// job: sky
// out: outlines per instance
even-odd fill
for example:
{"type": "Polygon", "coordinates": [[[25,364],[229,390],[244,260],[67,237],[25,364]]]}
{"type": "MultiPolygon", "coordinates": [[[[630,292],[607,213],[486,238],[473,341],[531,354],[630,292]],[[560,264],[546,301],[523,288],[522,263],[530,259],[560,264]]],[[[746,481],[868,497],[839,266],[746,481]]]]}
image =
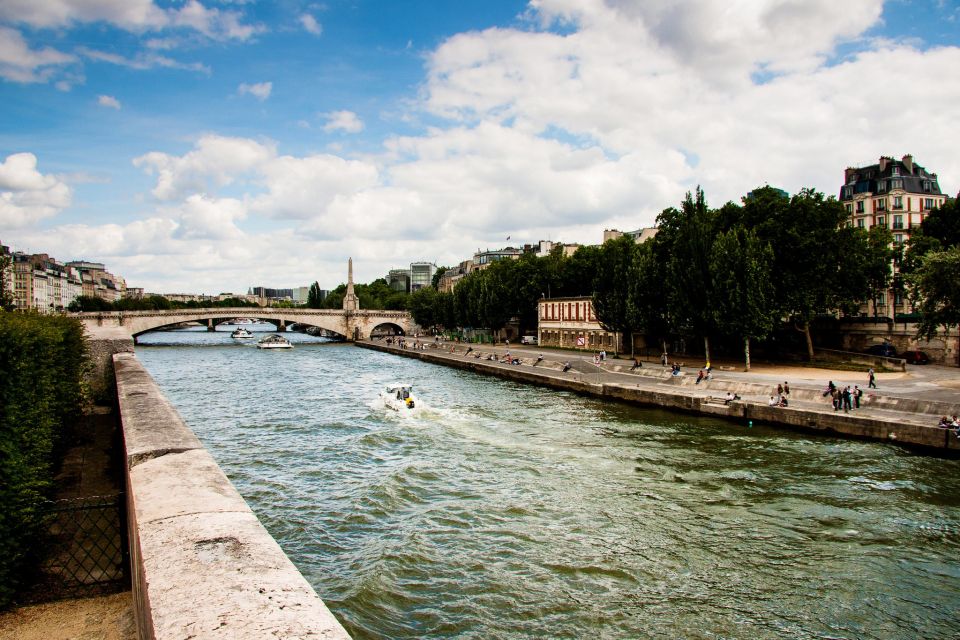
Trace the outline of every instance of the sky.
{"type": "Polygon", "coordinates": [[[912,153],[915,162],[938,174],[941,190],[953,196],[960,190],[960,0],[422,0],[0,0],[0,241],[16,250],[103,262],[131,286],[162,293],[245,293],[251,286],[332,288],[345,281],[347,257],[353,257],[356,282],[367,282],[418,260],[453,266],[480,250],[547,240],[597,245],[605,228],[630,230],[653,225],[658,214],[701,185],[711,206],[719,206],[767,183],[794,193],[806,187],[837,195],[845,168],[912,153]]]}

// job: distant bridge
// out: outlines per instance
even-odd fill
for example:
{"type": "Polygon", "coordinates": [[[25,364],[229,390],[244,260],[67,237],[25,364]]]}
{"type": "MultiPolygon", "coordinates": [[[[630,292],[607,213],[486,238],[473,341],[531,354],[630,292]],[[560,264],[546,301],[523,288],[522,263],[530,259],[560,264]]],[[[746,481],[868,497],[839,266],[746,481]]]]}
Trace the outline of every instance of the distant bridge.
{"type": "Polygon", "coordinates": [[[206,323],[208,330],[214,331],[217,325],[238,318],[250,318],[273,324],[282,332],[293,324],[321,329],[338,335],[349,341],[368,338],[378,329],[383,331],[407,335],[417,327],[409,312],[404,311],[242,307],[230,308],[184,309],[157,311],[132,311],[88,312],[72,314],[80,319],[87,329],[89,335],[94,336],[108,332],[114,336],[125,334],[136,341],[137,336],[147,332],[192,322],[206,323]]]}

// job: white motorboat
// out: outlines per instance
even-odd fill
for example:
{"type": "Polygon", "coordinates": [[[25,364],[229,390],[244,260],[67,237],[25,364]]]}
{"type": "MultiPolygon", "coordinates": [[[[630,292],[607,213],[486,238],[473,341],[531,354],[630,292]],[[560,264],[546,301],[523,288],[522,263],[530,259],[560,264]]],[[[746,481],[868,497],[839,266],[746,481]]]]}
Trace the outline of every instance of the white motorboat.
{"type": "Polygon", "coordinates": [[[257,344],[257,347],[261,349],[288,349],[293,347],[290,341],[283,337],[277,334],[273,334],[260,340],[257,344]]]}
{"type": "Polygon", "coordinates": [[[419,400],[412,394],[412,385],[400,384],[394,384],[387,387],[380,395],[386,407],[399,412],[412,410],[418,408],[419,400]]]}
{"type": "Polygon", "coordinates": [[[243,327],[239,327],[232,332],[231,333],[231,337],[237,339],[249,339],[255,337],[252,333],[243,327]]]}

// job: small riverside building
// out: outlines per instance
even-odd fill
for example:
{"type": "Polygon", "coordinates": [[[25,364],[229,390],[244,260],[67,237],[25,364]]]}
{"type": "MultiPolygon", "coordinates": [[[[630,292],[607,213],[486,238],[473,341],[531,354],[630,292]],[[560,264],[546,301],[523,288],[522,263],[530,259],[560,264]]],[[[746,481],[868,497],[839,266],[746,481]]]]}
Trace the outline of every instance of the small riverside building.
{"type": "Polygon", "coordinates": [[[538,340],[540,345],[596,350],[623,351],[623,342],[619,332],[610,332],[602,327],[594,314],[591,296],[581,297],[543,298],[538,301],[538,340]]]}

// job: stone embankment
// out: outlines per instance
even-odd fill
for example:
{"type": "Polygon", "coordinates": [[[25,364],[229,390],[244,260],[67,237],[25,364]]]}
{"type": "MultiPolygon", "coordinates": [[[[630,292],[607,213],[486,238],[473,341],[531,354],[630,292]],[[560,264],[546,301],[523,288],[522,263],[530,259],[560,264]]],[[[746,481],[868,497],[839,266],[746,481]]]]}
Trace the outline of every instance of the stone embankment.
{"type": "Polygon", "coordinates": [[[348,634],[279,547],[132,353],[113,355],[119,410],[125,444],[129,539],[135,615],[140,639],[216,638],[236,640],[265,637],[347,639],[348,634]]]}
{"type": "Polygon", "coordinates": [[[960,441],[953,431],[935,427],[939,416],[957,414],[957,406],[938,402],[876,394],[864,395],[861,409],[850,413],[834,410],[820,390],[795,387],[791,389],[789,407],[769,406],[771,385],[713,378],[699,384],[689,375],[673,376],[668,369],[647,366],[634,370],[610,360],[599,367],[584,361],[572,361],[569,371],[563,371],[564,362],[552,358],[539,361],[527,354],[519,358],[520,364],[502,363],[503,354],[493,350],[462,345],[437,345],[429,342],[424,349],[401,348],[381,342],[356,342],[359,346],[517,381],[645,406],[664,408],[698,414],[724,417],[741,422],[755,422],[829,434],[891,442],[931,450],[960,452],[960,441]],[[739,400],[725,402],[727,391],[740,396],[739,400]]]}

